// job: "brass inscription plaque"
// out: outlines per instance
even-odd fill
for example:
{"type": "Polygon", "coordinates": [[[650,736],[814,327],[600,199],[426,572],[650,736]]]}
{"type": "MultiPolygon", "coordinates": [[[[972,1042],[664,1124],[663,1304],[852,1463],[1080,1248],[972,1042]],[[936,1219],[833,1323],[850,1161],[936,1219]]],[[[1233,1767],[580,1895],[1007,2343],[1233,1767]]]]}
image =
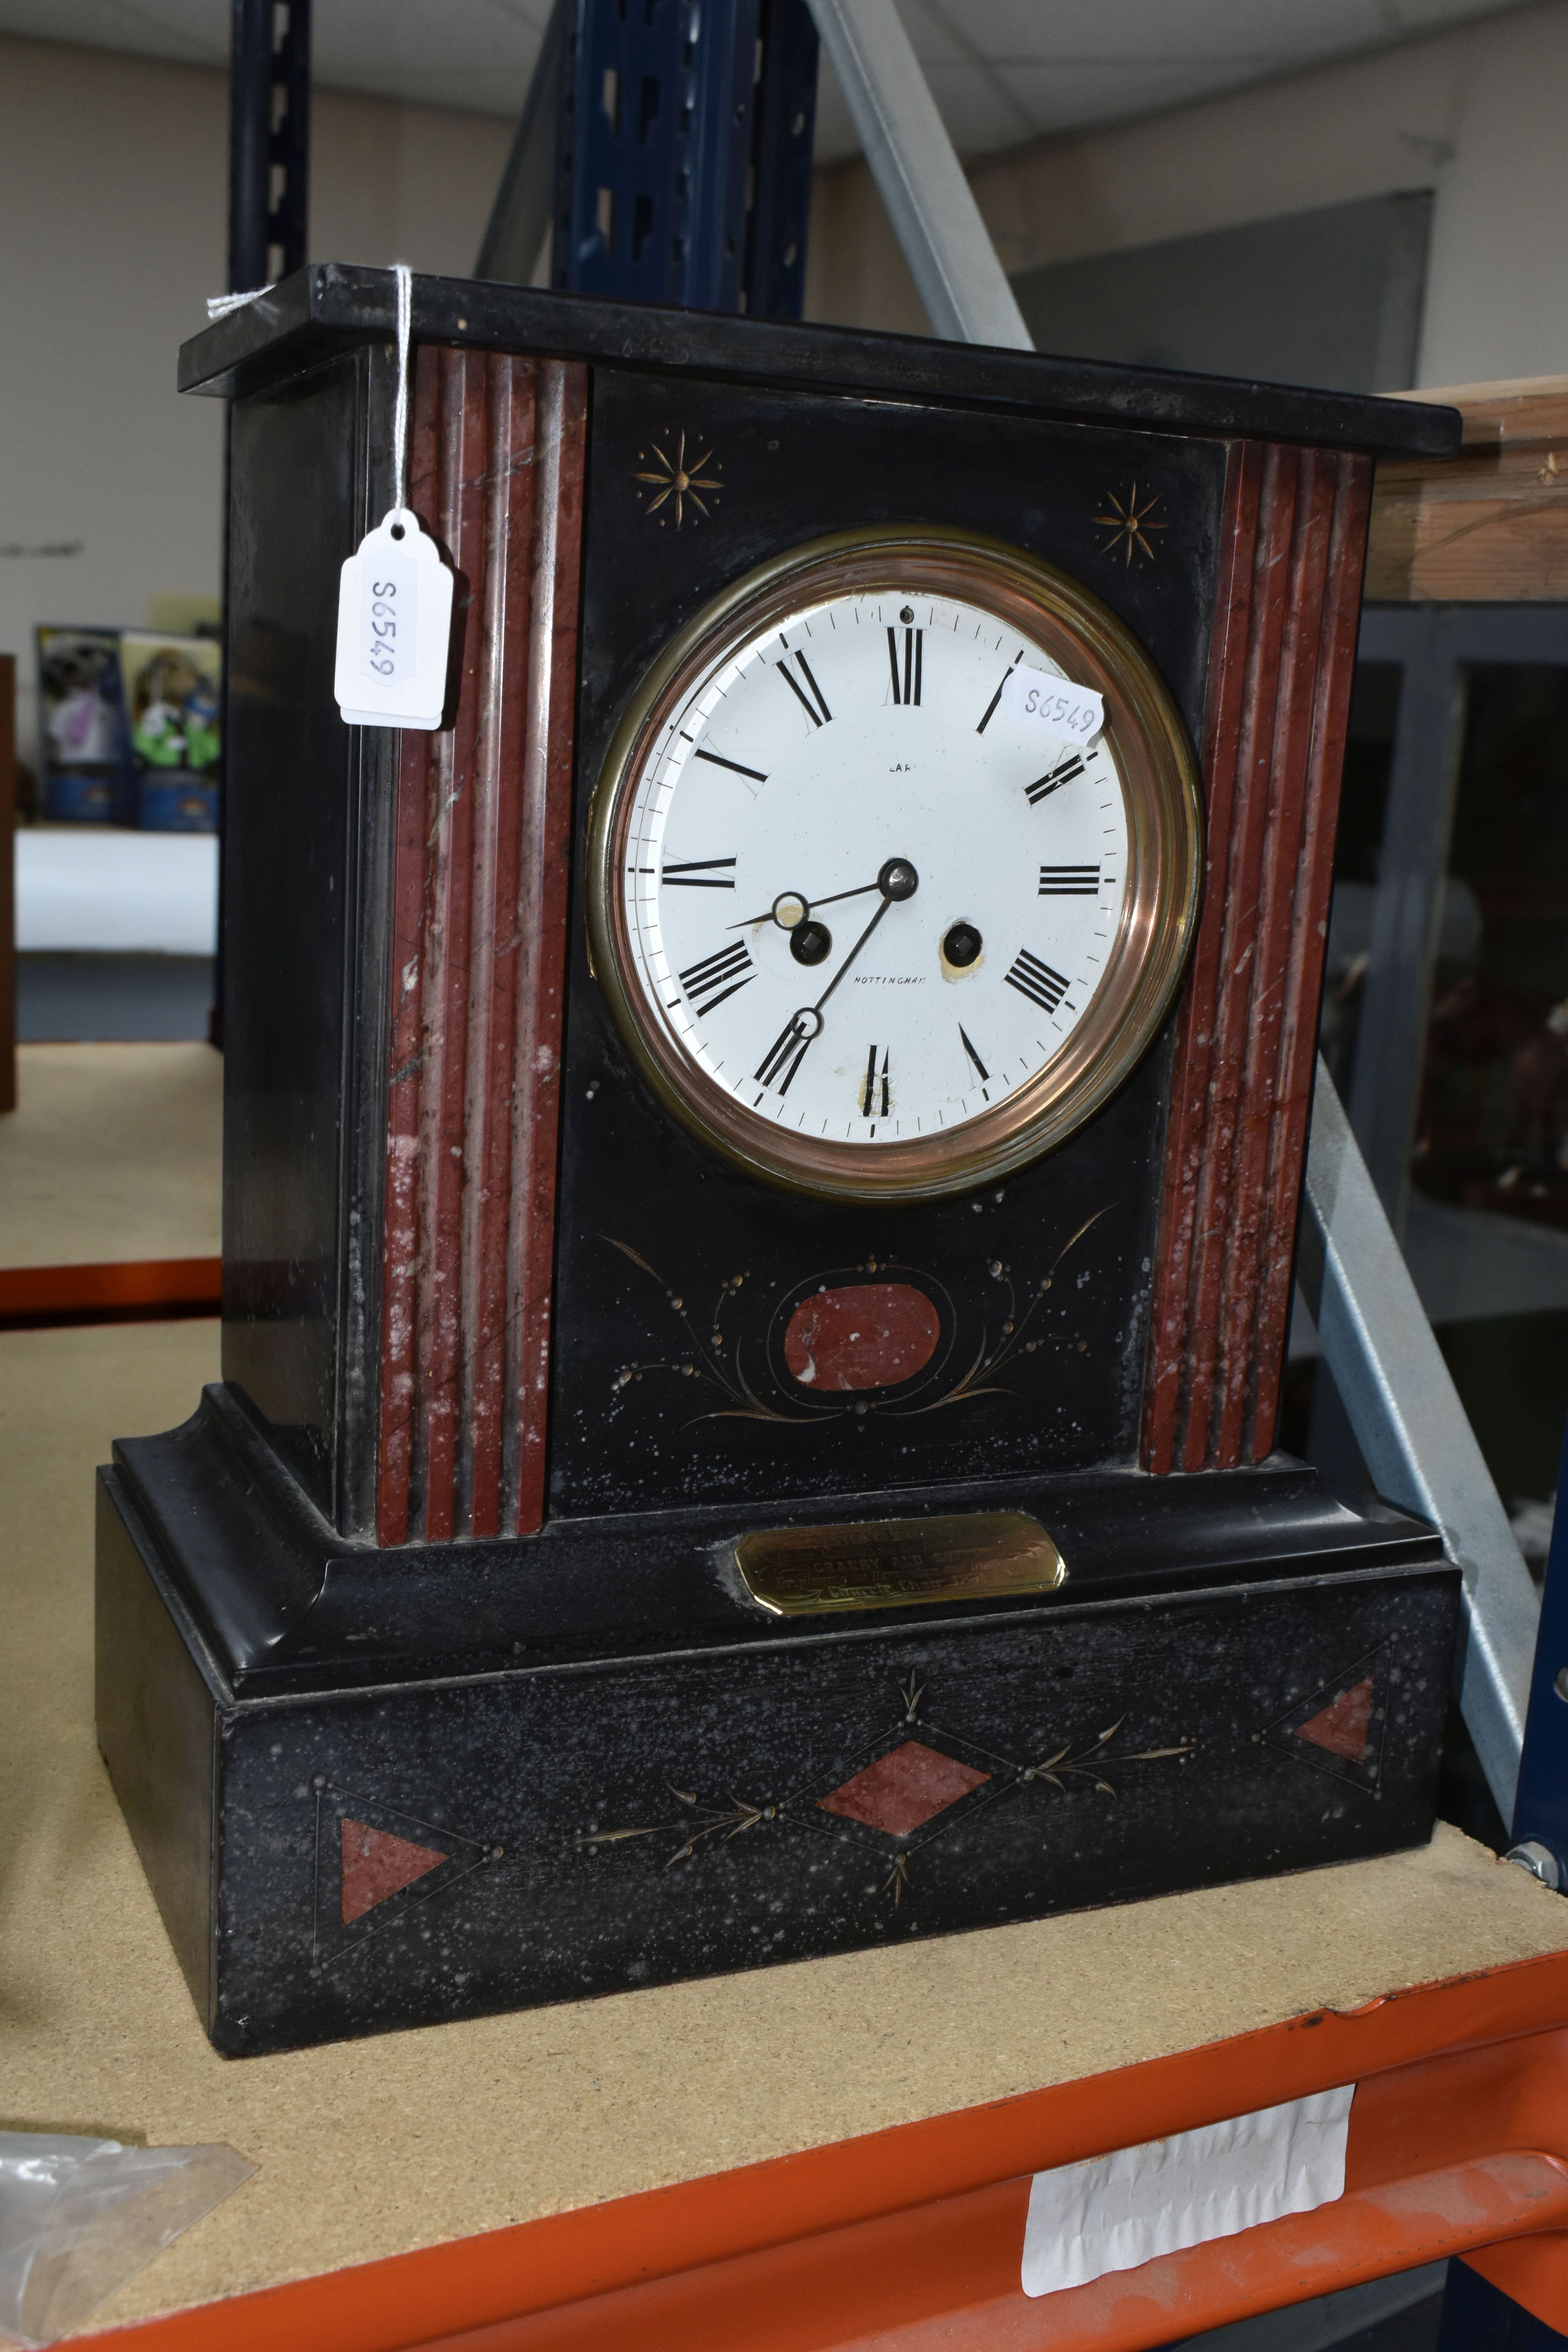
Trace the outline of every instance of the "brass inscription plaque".
{"type": "Polygon", "coordinates": [[[1023,1512],[999,1512],[827,1527],[816,1526],[763,1530],[745,1536],[735,1546],[735,1560],[751,1596],[770,1612],[782,1615],[858,1611],[1051,1591],[1066,1580],[1067,1567],[1053,1540],[1038,1521],[1023,1512]]]}

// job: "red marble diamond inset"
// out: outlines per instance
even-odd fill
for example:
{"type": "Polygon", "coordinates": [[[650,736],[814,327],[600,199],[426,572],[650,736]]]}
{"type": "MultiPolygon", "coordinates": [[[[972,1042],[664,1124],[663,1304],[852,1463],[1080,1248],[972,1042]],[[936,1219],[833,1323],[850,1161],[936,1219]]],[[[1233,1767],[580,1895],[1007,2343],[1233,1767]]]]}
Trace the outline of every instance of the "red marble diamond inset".
{"type": "Polygon", "coordinates": [[[909,1834],[990,1778],[916,1740],[908,1740],[859,1772],[818,1802],[821,1809],[895,1835],[909,1834]]]}
{"type": "Polygon", "coordinates": [[[344,1816],[342,1822],[342,1919],[346,1927],[450,1858],[446,1853],[372,1828],[344,1816]]]}

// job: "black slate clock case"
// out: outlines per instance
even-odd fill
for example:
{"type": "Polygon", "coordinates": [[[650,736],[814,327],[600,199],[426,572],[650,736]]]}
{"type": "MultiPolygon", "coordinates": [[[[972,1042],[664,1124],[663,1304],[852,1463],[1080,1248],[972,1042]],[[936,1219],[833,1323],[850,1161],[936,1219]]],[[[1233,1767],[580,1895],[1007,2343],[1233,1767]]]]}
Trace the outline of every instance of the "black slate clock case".
{"type": "MultiPolygon", "coordinates": [[[[626,1059],[588,965],[580,903],[567,920],[542,1525],[529,1533],[433,1532],[416,1447],[405,1537],[384,1541],[388,1103],[395,1087],[397,740],[343,728],[331,693],[337,566],[389,503],[392,294],[384,273],[312,268],[187,348],[183,381],[234,397],[224,1375],[181,1430],[119,1443],[99,1485],[99,1730],[105,1759],[207,2032],[234,2055],[920,1937],[1394,1849],[1429,1834],[1458,1586],[1434,1532],[1373,1502],[1343,1502],[1288,1457],[1157,1476],[1142,1465],[1177,1018],[1106,1108],[1056,1153],[980,1195],[899,1208],[815,1202],[756,1183],[708,1154],[665,1115],[626,1059]],[[758,1605],[736,1570],[736,1539],[754,1529],[950,1520],[1003,1509],[1034,1514],[1068,1564],[1058,1591],[787,1617],[758,1605]],[[802,1410],[779,1338],[795,1302],[826,1280],[909,1285],[932,1302],[941,1337],[921,1379],[802,1410]]],[[[1135,631],[1202,746],[1238,449],[1247,440],[1350,450],[1450,446],[1447,412],[416,279],[415,341],[446,352],[578,367],[587,391],[571,849],[575,887],[588,798],[618,711],[675,627],[778,549],[857,524],[942,521],[1021,546],[1080,578],[1135,631]],[[699,436],[721,487],[679,521],[637,479],[683,433],[699,436]],[[1149,529],[1138,547],[1117,527],[1129,491],[1149,529]]]]}

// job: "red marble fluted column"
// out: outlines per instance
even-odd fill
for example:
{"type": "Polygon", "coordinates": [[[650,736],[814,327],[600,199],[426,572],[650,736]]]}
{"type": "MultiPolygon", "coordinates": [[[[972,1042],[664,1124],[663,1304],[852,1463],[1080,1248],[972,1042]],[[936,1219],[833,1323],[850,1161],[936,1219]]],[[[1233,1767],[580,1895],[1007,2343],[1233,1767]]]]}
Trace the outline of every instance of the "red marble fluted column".
{"type": "Polygon", "coordinates": [[[1263,1459],[1274,1446],[1332,869],[1333,841],[1356,640],[1373,471],[1369,457],[1276,445],[1237,444],[1231,455],[1202,757],[1207,826],[1205,910],[1179,1012],[1146,1381],[1142,1454],[1154,1472],[1236,1466],[1263,1459]]]}
{"type": "Polygon", "coordinates": [[[431,348],[416,355],[410,502],[447,551],[458,576],[454,724],[440,732],[404,736],[395,851],[378,1526],[382,1543],[529,1532],[542,1520],[561,1016],[563,985],[586,380],[580,365],[431,348]]]}

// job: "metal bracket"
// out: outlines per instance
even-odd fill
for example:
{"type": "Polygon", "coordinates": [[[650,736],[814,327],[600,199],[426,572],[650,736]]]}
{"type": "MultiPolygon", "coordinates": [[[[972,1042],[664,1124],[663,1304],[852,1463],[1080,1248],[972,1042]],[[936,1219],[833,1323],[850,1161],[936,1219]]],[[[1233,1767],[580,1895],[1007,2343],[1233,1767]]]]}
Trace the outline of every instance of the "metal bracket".
{"type": "Polygon", "coordinates": [[[228,285],[232,291],[249,291],[295,272],[306,258],[311,39],[310,0],[232,0],[231,116],[228,285]]]}
{"type": "MultiPolygon", "coordinates": [[[[1331,1077],[1319,1060],[1307,1168],[1301,1235],[1302,1280],[1317,1318],[1321,1349],[1377,1489],[1393,1503],[1434,1521],[1464,1579],[1464,1621],[1457,1682],[1464,1717],[1505,1824],[1512,1818],[1539,1615],[1534,1588],[1331,1077]]],[[[1032,349],[1032,341],[892,0],[810,0],[821,36],[839,77],[879,192],[936,334],[1032,349]]]]}
{"type": "Polygon", "coordinates": [[[553,0],[509,156],[473,270],[479,279],[530,285],[551,229],[556,199],[560,120],[569,47],[576,28],[566,0],[553,0]]]}
{"type": "Polygon", "coordinates": [[[809,0],[818,32],[834,66],[872,173],[934,333],[942,338],[1030,350],[1034,343],[911,46],[890,0],[809,0]]]}
{"type": "Polygon", "coordinates": [[[1317,1070],[1300,1250],[1299,1279],[1317,1322],[1321,1345],[1375,1486],[1391,1503],[1434,1521],[1465,1580],[1464,1626],[1457,1680],[1465,1719],[1505,1825],[1512,1817],[1539,1616],[1535,1590],[1333,1083],[1320,1057],[1317,1070]]]}
{"type": "Polygon", "coordinates": [[[551,237],[550,281],[564,290],[775,317],[800,316],[810,206],[818,40],[805,0],[732,0],[719,8],[677,0],[555,0],[475,271],[480,277],[528,283],[551,237]]]}

